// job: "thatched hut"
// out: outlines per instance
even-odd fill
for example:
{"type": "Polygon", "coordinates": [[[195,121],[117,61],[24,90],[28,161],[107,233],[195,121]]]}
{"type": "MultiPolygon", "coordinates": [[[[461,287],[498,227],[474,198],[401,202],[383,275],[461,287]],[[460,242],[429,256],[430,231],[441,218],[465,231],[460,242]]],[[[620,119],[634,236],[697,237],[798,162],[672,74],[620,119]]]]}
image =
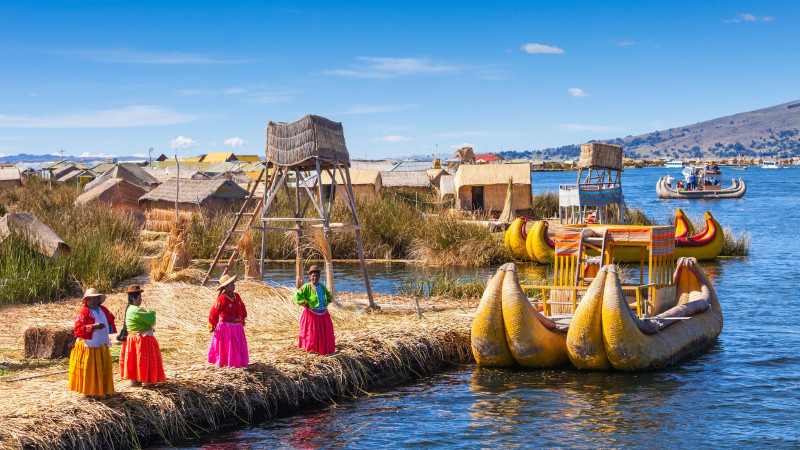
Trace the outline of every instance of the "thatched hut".
{"type": "Polygon", "coordinates": [[[75,205],[83,205],[93,203],[107,204],[112,210],[129,214],[135,218],[139,223],[143,223],[145,218],[144,211],[139,204],[139,198],[148,191],[136,184],[130,182],[122,178],[113,178],[105,180],[99,184],[92,183],[94,186],[79,196],[75,201],[75,205]]]}
{"type": "Polygon", "coordinates": [[[160,183],[159,180],[135,163],[120,163],[112,166],[84,187],[85,193],[108,181],[114,179],[122,179],[129,183],[137,186],[146,192],[150,190],[160,183]]]}
{"type": "Polygon", "coordinates": [[[380,173],[383,190],[395,190],[412,191],[429,192],[431,189],[431,182],[425,170],[418,171],[393,171],[380,173]]]}
{"type": "Polygon", "coordinates": [[[393,169],[399,162],[395,160],[367,160],[351,159],[350,162],[351,166],[351,170],[376,171],[380,172],[385,171],[389,171],[393,169]]]}
{"type": "Polygon", "coordinates": [[[7,214],[0,219],[0,243],[12,234],[21,236],[27,240],[28,244],[42,254],[52,259],[66,257],[70,255],[71,251],[70,247],[51,229],[28,212],[16,212],[7,214]]]}
{"type": "Polygon", "coordinates": [[[456,207],[465,210],[503,211],[508,182],[512,179],[514,194],[514,210],[530,209],[532,204],[530,164],[483,164],[477,165],[461,164],[456,173],[454,180],[456,207]]]}
{"type": "Polygon", "coordinates": [[[170,179],[144,195],[139,200],[139,205],[144,209],[146,218],[145,229],[156,231],[169,231],[170,225],[175,219],[176,197],[179,215],[190,217],[194,214],[202,213],[207,218],[223,212],[238,212],[248,194],[246,190],[231,181],[223,179],[213,180],[187,180],[181,179],[178,186],[177,179],[170,179]]]}
{"type": "Polygon", "coordinates": [[[22,186],[21,175],[19,168],[13,167],[9,167],[7,168],[0,168],[0,188],[9,188],[18,187],[22,186]]]}
{"type": "MultiPolygon", "coordinates": [[[[372,196],[379,195],[382,189],[382,180],[380,172],[376,171],[362,170],[349,170],[353,192],[356,197],[363,195],[372,196]]],[[[323,172],[321,178],[323,190],[326,196],[329,195],[332,183],[331,177],[327,172],[323,172]]],[[[346,184],[337,171],[336,175],[337,189],[342,189],[346,184]]],[[[336,196],[340,197],[341,193],[336,196]]]]}

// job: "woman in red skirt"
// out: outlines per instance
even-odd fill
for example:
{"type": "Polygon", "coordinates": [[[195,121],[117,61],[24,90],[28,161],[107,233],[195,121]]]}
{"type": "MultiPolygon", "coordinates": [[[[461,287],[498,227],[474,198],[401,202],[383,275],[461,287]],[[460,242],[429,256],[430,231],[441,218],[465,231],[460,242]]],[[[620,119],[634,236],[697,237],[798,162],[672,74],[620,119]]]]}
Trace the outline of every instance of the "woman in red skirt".
{"type": "Polygon", "coordinates": [[[153,328],[156,322],[155,311],[149,311],[142,307],[142,288],[137,285],[132,285],[125,291],[128,295],[128,304],[125,315],[125,326],[117,339],[124,339],[119,359],[121,368],[121,378],[130,380],[131,386],[137,386],[141,383],[153,383],[166,381],[159,344],[155,338],[153,328]]]}
{"type": "Polygon", "coordinates": [[[327,308],[328,304],[333,300],[332,294],[320,281],[320,269],[314,264],[308,271],[310,282],[305,284],[295,294],[295,301],[305,308],[300,319],[299,347],[307,351],[313,351],[325,355],[335,352],[335,339],[332,321],[327,308]]]}

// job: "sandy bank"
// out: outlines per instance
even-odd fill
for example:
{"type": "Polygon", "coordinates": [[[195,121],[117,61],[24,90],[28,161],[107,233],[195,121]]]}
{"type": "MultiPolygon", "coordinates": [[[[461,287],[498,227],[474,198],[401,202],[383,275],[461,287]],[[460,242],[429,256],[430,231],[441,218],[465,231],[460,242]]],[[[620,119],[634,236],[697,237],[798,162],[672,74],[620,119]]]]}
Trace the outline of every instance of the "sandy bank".
{"type": "MultiPolygon", "coordinates": [[[[31,446],[73,448],[124,448],[161,442],[174,443],[213,432],[229,425],[247,423],[258,418],[292,414],[300,408],[333,401],[337,397],[357,397],[379,387],[397,384],[437,371],[450,364],[470,361],[469,326],[476,301],[419,300],[424,319],[419,320],[412,298],[378,295],[382,310],[371,314],[358,307],[367,303],[360,295],[341,294],[342,307],[331,307],[337,338],[337,353],[324,358],[296,349],[297,326],[301,311],[290,298],[291,292],[254,283],[239,283],[237,289],[248,306],[249,315],[246,330],[249,343],[251,365],[246,369],[221,368],[204,363],[210,338],[205,326],[208,311],[216,297],[214,290],[187,284],[149,283],[145,288],[145,306],[159,312],[156,333],[162,348],[168,382],[144,388],[131,388],[119,379],[118,365],[114,365],[117,394],[94,401],[68,390],[66,373],[8,383],[8,379],[67,370],[67,361],[22,361],[22,332],[32,324],[70,326],[79,306],[78,298],[40,305],[9,306],[0,308],[0,380],[0,445],[7,447],[31,446]]],[[[120,320],[125,303],[125,294],[112,294],[105,303],[120,320]]]]}

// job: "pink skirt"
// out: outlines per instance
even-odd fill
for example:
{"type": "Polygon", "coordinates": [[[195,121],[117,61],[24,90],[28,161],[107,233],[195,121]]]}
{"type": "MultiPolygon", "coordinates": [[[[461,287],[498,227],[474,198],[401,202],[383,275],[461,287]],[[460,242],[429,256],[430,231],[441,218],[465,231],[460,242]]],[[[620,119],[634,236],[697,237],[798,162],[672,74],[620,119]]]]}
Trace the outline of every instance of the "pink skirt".
{"type": "Polygon", "coordinates": [[[246,338],[242,324],[228,323],[220,321],[214,331],[208,355],[208,362],[214,364],[221,366],[240,367],[246,367],[249,363],[248,348],[246,338]]]}
{"type": "Polygon", "coordinates": [[[307,308],[305,308],[300,319],[299,346],[302,350],[316,352],[322,355],[326,355],[335,352],[335,339],[332,321],[329,312],[320,313],[316,313],[307,308]]]}

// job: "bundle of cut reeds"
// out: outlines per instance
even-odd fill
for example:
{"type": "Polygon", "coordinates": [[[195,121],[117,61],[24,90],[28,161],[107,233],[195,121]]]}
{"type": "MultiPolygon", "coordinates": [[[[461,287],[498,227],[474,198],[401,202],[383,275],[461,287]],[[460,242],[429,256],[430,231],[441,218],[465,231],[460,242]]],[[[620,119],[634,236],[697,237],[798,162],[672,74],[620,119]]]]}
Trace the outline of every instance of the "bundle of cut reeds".
{"type": "Polygon", "coordinates": [[[152,268],[151,276],[154,281],[159,281],[172,272],[179,271],[188,267],[191,262],[191,256],[188,251],[187,246],[190,222],[188,218],[184,216],[180,216],[177,221],[172,223],[170,233],[164,253],[161,258],[152,260],[153,267],[152,268]]]}
{"type": "Polygon", "coordinates": [[[244,263],[245,269],[244,276],[247,278],[261,279],[261,271],[258,263],[255,258],[255,254],[253,246],[253,241],[251,231],[247,230],[243,234],[238,243],[238,249],[241,259],[244,263]]]}
{"type": "Polygon", "coordinates": [[[500,215],[498,221],[509,224],[513,222],[516,217],[514,206],[513,183],[513,178],[509,178],[508,183],[507,192],[502,213],[500,215]]]}

